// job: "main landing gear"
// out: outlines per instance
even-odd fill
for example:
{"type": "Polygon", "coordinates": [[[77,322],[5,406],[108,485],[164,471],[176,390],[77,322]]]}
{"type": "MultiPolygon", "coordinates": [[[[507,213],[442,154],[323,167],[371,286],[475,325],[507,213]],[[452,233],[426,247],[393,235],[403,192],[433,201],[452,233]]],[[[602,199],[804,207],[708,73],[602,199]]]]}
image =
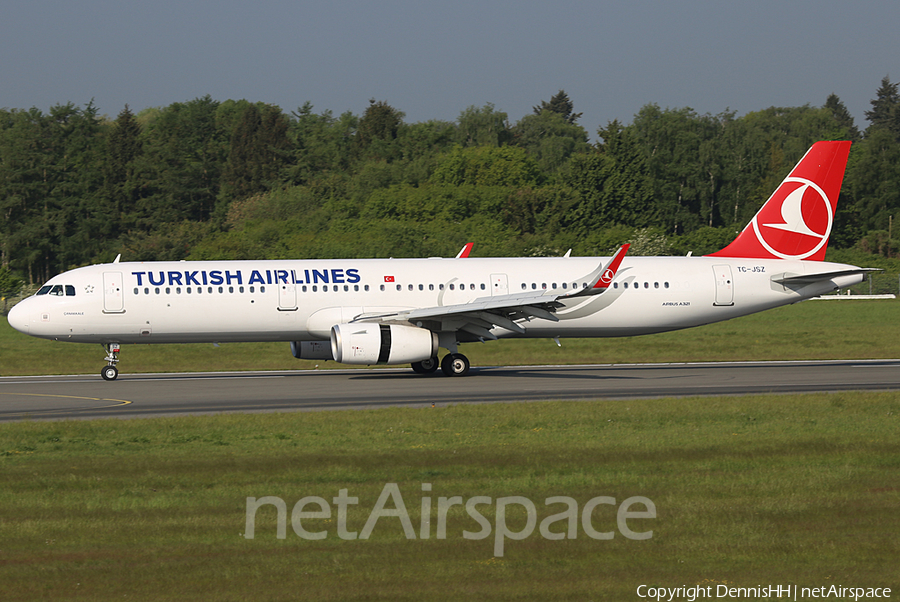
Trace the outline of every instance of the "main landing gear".
{"type": "Polygon", "coordinates": [[[119,361],[118,356],[120,349],[120,345],[117,343],[111,343],[103,346],[107,352],[106,358],[103,358],[107,361],[107,365],[102,369],[100,373],[103,379],[108,381],[112,381],[116,379],[118,375],[118,370],[116,365],[119,361]]]}
{"type": "Polygon", "coordinates": [[[413,371],[419,374],[431,374],[435,372],[440,365],[439,359],[436,356],[420,362],[415,362],[411,364],[413,371]]]}
{"type": "Polygon", "coordinates": [[[470,366],[469,360],[464,355],[457,353],[449,353],[439,362],[436,356],[420,362],[416,362],[411,364],[413,371],[419,374],[432,374],[440,367],[442,372],[447,376],[464,376],[468,373],[470,366]]]}
{"type": "Polygon", "coordinates": [[[441,360],[441,371],[447,376],[464,376],[468,374],[470,366],[470,363],[468,359],[465,355],[458,353],[449,353],[441,360]]]}

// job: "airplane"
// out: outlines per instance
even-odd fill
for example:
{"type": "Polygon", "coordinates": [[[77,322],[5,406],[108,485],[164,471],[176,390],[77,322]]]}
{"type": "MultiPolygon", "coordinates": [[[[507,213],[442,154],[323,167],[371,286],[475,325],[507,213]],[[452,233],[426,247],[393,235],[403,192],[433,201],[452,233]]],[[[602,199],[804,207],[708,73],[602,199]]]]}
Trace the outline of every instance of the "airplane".
{"type": "Polygon", "coordinates": [[[43,339],[103,344],[107,356],[100,376],[109,381],[117,379],[121,344],[287,341],[294,357],[359,365],[410,364],[417,374],[467,375],[471,363],[459,350],[460,344],[504,338],[616,337],[656,333],[709,324],[808,299],[861,282],[872,269],[823,261],[851,143],[825,141],[815,143],[733,242],[718,252],[696,257],[626,257],[627,244],[608,257],[470,258],[467,244],[456,258],[141,262],[118,262],[81,267],[53,277],[33,295],[12,308],[7,321],[18,331],[43,339]],[[438,359],[441,347],[448,352],[438,359]]]}

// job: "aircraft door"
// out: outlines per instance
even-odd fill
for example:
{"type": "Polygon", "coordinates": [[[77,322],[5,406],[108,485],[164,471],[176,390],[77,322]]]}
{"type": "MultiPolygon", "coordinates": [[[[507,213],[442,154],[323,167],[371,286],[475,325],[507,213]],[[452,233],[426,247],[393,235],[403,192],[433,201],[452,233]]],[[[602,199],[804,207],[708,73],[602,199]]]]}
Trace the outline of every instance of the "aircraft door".
{"type": "Polygon", "coordinates": [[[717,265],[712,267],[715,274],[716,290],[714,306],[730,306],[734,305],[734,293],[731,265],[717,265]]]}
{"type": "Polygon", "coordinates": [[[292,284],[282,283],[279,286],[279,290],[278,311],[295,311],[298,309],[297,304],[296,285],[292,284]]]}
{"type": "Polygon", "coordinates": [[[104,313],[124,313],[123,285],[122,272],[103,272],[103,291],[104,313]]]}
{"type": "Polygon", "coordinates": [[[491,296],[505,295],[508,294],[508,279],[506,274],[491,274],[491,296]]]}

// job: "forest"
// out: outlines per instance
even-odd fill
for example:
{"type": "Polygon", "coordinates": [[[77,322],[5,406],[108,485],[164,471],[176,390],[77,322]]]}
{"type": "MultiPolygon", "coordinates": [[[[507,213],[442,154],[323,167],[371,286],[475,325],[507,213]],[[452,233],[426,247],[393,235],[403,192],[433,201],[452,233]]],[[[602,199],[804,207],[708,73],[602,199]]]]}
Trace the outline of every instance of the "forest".
{"type": "Polygon", "coordinates": [[[259,102],[199,98],[133,114],[127,106],[113,119],[101,115],[98,106],[59,104],[45,113],[37,109],[0,109],[0,296],[11,296],[21,284],[32,285],[73,267],[112,260],[121,253],[123,261],[222,259],[452,256],[468,241],[476,242],[473,256],[530,256],[607,254],[619,244],[631,241],[633,254],[702,254],[723,248],[746,223],[815,140],[854,140],[831,240],[831,248],[861,254],[870,262],[897,256],[900,246],[893,239],[893,217],[900,209],[900,97],[897,84],[885,77],[876,91],[861,131],[838,96],[831,94],[822,106],[772,107],[738,116],[733,111],[701,115],[691,109],[644,105],[628,125],[615,120],[598,129],[593,144],[570,98],[562,89],[516,121],[490,103],[466,108],[455,121],[404,122],[404,112],[385,101],[371,99],[361,114],[317,112],[309,102],[290,112],[259,102]]]}

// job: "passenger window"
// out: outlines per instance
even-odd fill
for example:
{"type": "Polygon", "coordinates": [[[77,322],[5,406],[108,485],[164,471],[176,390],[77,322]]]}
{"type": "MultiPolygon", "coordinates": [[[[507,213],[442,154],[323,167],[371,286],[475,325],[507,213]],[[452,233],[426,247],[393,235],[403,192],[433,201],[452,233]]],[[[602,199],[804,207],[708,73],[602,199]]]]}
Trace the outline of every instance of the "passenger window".
{"type": "Polygon", "coordinates": [[[433,291],[434,290],[434,286],[433,284],[429,284],[429,291],[433,291]]]}
{"type": "Polygon", "coordinates": [[[157,286],[154,290],[155,294],[160,294],[160,288],[158,287],[157,286]]]}
{"type": "Polygon", "coordinates": [[[567,289],[567,283],[563,282],[565,283],[562,283],[562,287],[563,289],[567,289]]]}
{"type": "Polygon", "coordinates": [[[318,289],[317,285],[313,285],[312,288],[312,292],[318,292],[318,289]]]}
{"type": "Polygon", "coordinates": [[[234,288],[233,286],[230,286],[228,287],[229,293],[234,293],[234,288]]]}
{"type": "Polygon", "coordinates": [[[654,288],[658,289],[659,287],[659,283],[657,282],[654,283],[654,288]]]}
{"type": "Polygon", "coordinates": [[[401,291],[402,290],[402,286],[398,284],[397,286],[396,284],[396,289],[397,291],[401,291]]]}
{"type": "Polygon", "coordinates": [[[483,282],[480,286],[481,290],[485,290],[486,288],[485,284],[483,282]]]}
{"type": "Polygon", "coordinates": [[[265,286],[260,286],[260,293],[264,293],[266,292],[265,290],[265,286]]]}
{"type": "Polygon", "coordinates": [[[537,286],[536,287],[536,283],[532,283],[531,286],[532,290],[536,290],[537,286]]]}
{"type": "Polygon", "coordinates": [[[244,293],[244,288],[245,287],[241,286],[239,288],[239,293],[244,293]]]}
{"type": "Polygon", "coordinates": [[[455,290],[455,286],[454,284],[450,284],[449,287],[450,291],[455,290]]]}
{"type": "Polygon", "coordinates": [[[380,285],[380,290],[383,291],[385,291],[385,285],[383,284],[380,285]]]}
{"type": "Polygon", "coordinates": [[[542,289],[546,290],[547,289],[547,285],[546,283],[542,283],[542,289]]]}
{"type": "Polygon", "coordinates": [[[251,286],[249,288],[249,292],[252,293],[256,292],[255,291],[255,287],[251,286]]]}
{"type": "Polygon", "coordinates": [[[145,295],[149,295],[149,288],[144,288],[144,293],[145,295]]]}
{"type": "Polygon", "coordinates": [[[527,288],[527,287],[526,283],[522,283],[521,286],[522,290],[526,290],[527,288]]]}
{"type": "Polygon", "coordinates": [[[176,294],[181,294],[182,290],[181,292],[181,287],[176,287],[176,294]]]}
{"type": "Polygon", "coordinates": [[[224,292],[224,287],[220,287],[222,286],[218,287],[218,291],[220,294],[224,292]]]}
{"type": "Polygon", "coordinates": [[[367,284],[365,286],[364,284],[364,289],[367,293],[369,290],[369,285],[367,284]]]}
{"type": "Polygon", "coordinates": [[[349,291],[349,285],[344,285],[344,291],[347,292],[349,291]]]}

